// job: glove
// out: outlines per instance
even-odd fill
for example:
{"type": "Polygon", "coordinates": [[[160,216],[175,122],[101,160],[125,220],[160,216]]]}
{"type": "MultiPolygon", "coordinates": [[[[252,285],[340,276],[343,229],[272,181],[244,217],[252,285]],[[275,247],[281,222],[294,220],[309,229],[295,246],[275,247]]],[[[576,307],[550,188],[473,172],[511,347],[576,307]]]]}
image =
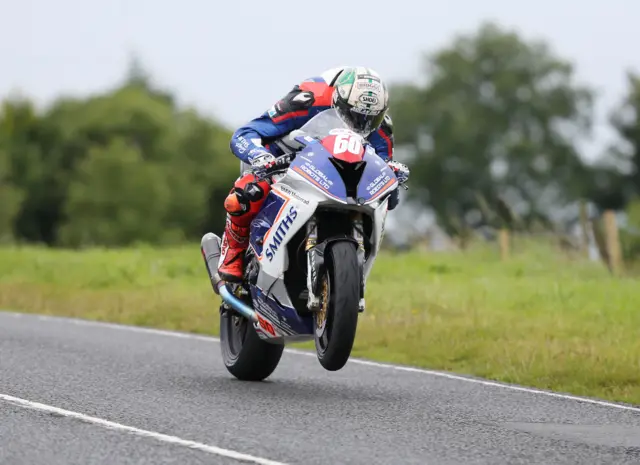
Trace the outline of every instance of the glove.
{"type": "Polygon", "coordinates": [[[272,154],[265,150],[259,149],[249,154],[248,159],[252,167],[255,172],[264,172],[269,169],[276,165],[276,158],[272,154]]]}
{"type": "Polygon", "coordinates": [[[387,163],[389,167],[394,172],[399,183],[401,185],[405,184],[409,180],[410,171],[407,165],[396,161],[389,161],[387,163]]]}

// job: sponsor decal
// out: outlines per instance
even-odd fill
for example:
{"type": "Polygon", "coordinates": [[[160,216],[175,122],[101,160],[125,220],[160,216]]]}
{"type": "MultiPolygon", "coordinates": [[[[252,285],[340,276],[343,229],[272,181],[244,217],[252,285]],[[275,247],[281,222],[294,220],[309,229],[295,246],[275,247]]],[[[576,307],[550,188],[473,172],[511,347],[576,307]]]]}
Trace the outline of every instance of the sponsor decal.
{"type": "Polygon", "coordinates": [[[379,92],[382,90],[380,83],[376,82],[362,81],[360,81],[356,83],[356,88],[362,90],[370,91],[379,92]]]}
{"type": "Polygon", "coordinates": [[[377,76],[376,76],[369,74],[359,74],[358,76],[357,74],[357,79],[367,80],[366,79],[372,80],[376,82],[380,82],[380,78],[377,76]]]}
{"type": "Polygon", "coordinates": [[[279,226],[273,233],[268,244],[264,248],[264,252],[269,261],[271,262],[287,234],[290,228],[297,216],[297,211],[295,206],[291,206],[288,213],[286,215],[280,222],[279,226]]]}
{"type": "Polygon", "coordinates": [[[360,106],[356,106],[354,107],[353,107],[352,111],[357,112],[363,114],[377,114],[381,111],[379,109],[371,108],[367,108],[360,106]]]}
{"type": "Polygon", "coordinates": [[[382,173],[375,178],[366,188],[369,195],[373,195],[379,191],[386,183],[390,181],[391,178],[386,174],[382,173]]]}
{"type": "Polygon", "coordinates": [[[281,318],[279,314],[272,309],[263,299],[259,298],[254,301],[257,308],[255,309],[269,318],[274,321],[280,322],[281,318]]]}
{"type": "Polygon", "coordinates": [[[239,152],[240,153],[242,154],[246,152],[246,151],[249,147],[249,141],[242,136],[239,136],[236,140],[235,146],[239,152]]]}
{"type": "Polygon", "coordinates": [[[309,200],[301,196],[295,191],[291,189],[287,186],[283,184],[276,184],[277,188],[279,188],[279,190],[296,199],[307,205],[309,205],[309,200]]]}
{"type": "Polygon", "coordinates": [[[352,130],[345,128],[334,128],[329,131],[329,134],[332,135],[351,134],[355,134],[352,130]]]}
{"type": "Polygon", "coordinates": [[[359,97],[359,100],[363,103],[371,105],[374,105],[378,103],[378,99],[376,96],[370,95],[364,95],[364,94],[359,97]]]}
{"type": "Polygon", "coordinates": [[[257,317],[260,327],[266,332],[275,337],[276,333],[274,328],[272,324],[264,318],[258,313],[256,312],[257,317]]]}
{"type": "Polygon", "coordinates": [[[329,190],[333,184],[333,182],[327,178],[327,177],[324,173],[320,171],[308,162],[304,163],[306,164],[300,166],[301,170],[307,174],[325,189],[329,190]]]}

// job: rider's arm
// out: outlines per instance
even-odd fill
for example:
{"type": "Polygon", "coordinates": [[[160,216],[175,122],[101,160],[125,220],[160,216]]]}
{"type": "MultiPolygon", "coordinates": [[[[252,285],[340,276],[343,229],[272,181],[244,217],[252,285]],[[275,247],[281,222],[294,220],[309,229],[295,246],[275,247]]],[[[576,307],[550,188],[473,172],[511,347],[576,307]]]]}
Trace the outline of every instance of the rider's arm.
{"type": "Polygon", "coordinates": [[[266,112],[236,130],[231,139],[230,148],[234,155],[246,163],[250,163],[247,158],[254,153],[265,150],[264,145],[265,141],[277,139],[302,126],[309,118],[309,109],[317,102],[314,94],[304,82],[301,86],[297,85],[283,98],[274,105],[266,112]]]}
{"type": "Polygon", "coordinates": [[[393,160],[394,141],[393,132],[393,124],[390,116],[387,114],[379,129],[370,135],[368,139],[371,144],[375,149],[377,154],[386,161],[390,161],[393,160]]]}

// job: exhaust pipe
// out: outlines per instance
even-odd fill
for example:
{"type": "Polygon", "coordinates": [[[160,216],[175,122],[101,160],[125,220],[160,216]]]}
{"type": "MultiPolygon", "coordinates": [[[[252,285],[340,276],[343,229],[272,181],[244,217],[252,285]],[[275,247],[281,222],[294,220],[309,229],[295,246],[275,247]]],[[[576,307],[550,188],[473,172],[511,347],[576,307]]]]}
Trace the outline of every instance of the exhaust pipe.
{"type": "Polygon", "coordinates": [[[201,251],[214,292],[222,298],[222,300],[243,316],[253,322],[258,322],[256,313],[253,309],[238,298],[230,291],[225,282],[218,273],[218,265],[221,252],[221,239],[213,233],[207,233],[202,237],[201,244],[201,251]]]}

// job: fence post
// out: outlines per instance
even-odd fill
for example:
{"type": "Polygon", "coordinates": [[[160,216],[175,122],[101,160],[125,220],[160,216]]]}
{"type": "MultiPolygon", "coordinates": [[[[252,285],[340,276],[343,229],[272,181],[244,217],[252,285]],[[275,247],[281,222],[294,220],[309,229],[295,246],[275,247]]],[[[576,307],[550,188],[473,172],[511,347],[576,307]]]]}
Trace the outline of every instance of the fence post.
{"type": "Polygon", "coordinates": [[[605,240],[608,258],[611,272],[615,275],[619,275],[623,270],[623,266],[621,249],[619,235],[615,213],[613,210],[608,210],[603,213],[604,224],[605,240]]]}

